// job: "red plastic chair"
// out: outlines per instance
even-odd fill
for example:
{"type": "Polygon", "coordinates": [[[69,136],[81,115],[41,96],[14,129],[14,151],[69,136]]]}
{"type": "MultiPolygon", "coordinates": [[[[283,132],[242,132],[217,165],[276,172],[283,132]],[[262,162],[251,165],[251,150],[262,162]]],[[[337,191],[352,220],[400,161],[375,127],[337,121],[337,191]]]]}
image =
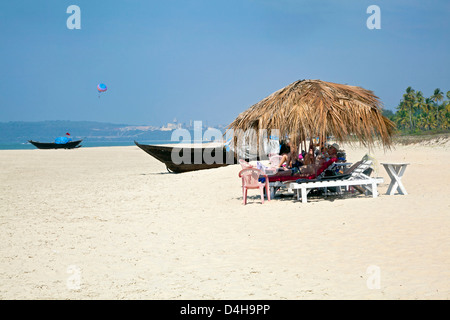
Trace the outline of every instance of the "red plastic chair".
{"type": "Polygon", "coordinates": [[[252,168],[255,167],[246,161],[242,159],[239,159],[239,162],[242,168],[243,169],[252,168]]]}
{"type": "Polygon", "coordinates": [[[268,176],[260,170],[256,168],[248,168],[240,171],[239,176],[242,180],[243,201],[244,205],[247,203],[247,189],[259,189],[261,196],[261,201],[264,205],[264,188],[266,188],[266,193],[268,201],[270,201],[269,182],[268,176]],[[265,182],[263,183],[259,181],[260,176],[265,178],[265,182]]]}

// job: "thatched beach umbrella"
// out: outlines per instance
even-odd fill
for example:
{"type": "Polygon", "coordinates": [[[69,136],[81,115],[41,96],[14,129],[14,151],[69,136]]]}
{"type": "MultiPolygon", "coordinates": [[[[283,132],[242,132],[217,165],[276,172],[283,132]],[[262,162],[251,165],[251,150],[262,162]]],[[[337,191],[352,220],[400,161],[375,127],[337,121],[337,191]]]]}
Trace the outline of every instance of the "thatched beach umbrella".
{"type": "Polygon", "coordinates": [[[359,142],[366,146],[372,146],[376,140],[380,140],[384,147],[390,147],[392,142],[391,137],[395,127],[394,123],[382,115],[382,104],[372,91],[360,87],[315,80],[299,80],[275,92],[243,112],[228,126],[228,130],[233,129],[236,136],[250,129],[257,130],[266,129],[269,136],[272,130],[278,130],[281,137],[290,137],[292,143],[298,146],[300,142],[306,144],[311,138],[333,136],[334,140],[338,142],[352,143],[359,142]]]}

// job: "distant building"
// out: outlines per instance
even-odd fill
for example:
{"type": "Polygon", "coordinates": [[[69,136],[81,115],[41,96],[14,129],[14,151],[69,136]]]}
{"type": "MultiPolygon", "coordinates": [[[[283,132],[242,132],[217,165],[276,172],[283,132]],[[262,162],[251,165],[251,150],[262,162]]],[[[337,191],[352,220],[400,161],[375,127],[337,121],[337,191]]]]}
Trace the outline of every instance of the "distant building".
{"type": "MultiPolygon", "coordinates": [[[[177,129],[182,128],[182,124],[180,123],[176,123],[176,122],[174,123],[167,123],[167,125],[165,126],[163,126],[159,129],[162,131],[169,131],[177,129]]],[[[174,120],[176,120],[175,118],[174,120]]]]}
{"type": "Polygon", "coordinates": [[[126,127],[122,127],[118,129],[121,131],[136,131],[134,130],[143,131],[151,131],[158,130],[158,127],[152,126],[128,126],[126,127]]]}

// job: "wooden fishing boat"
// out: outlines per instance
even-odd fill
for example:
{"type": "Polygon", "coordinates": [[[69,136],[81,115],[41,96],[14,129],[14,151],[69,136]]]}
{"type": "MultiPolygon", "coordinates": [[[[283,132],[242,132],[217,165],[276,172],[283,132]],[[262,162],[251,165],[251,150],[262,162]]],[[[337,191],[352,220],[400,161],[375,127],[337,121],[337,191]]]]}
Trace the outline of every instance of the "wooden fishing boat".
{"type": "Polygon", "coordinates": [[[134,141],[137,146],[147,153],[165,164],[167,169],[169,172],[180,173],[192,171],[209,169],[221,167],[237,163],[237,162],[232,151],[227,151],[225,147],[221,146],[214,146],[202,145],[202,147],[174,145],[174,146],[151,145],[139,144],[138,142],[134,141]],[[209,161],[204,158],[209,158],[209,161]]]}
{"type": "Polygon", "coordinates": [[[44,143],[31,140],[27,141],[29,142],[35,146],[39,149],[72,149],[81,147],[81,145],[79,145],[82,141],[83,140],[70,141],[66,143],[62,144],[58,144],[53,142],[51,143],[44,143]]]}

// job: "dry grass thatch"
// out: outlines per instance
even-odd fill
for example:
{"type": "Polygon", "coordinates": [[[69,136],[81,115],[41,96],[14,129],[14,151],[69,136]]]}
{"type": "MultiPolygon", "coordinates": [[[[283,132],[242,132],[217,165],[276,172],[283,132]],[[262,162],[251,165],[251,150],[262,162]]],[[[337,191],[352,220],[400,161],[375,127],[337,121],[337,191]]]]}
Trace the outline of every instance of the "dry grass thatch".
{"type": "Polygon", "coordinates": [[[360,87],[333,83],[317,80],[299,80],[275,92],[243,112],[228,126],[228,130],[233,129],[236,137],[237,132],[255,129],[258,133],[260,129],[266,129],[270,135],[271,130],[279,130],[280,137],[288,136],[295,145],[308,141],[313,137],[320,137],[333,136],[333,140],[340,142],[353,143],[357,141],[368,146],[373,145],[375,140],[380,140],[385,147],[390,147],[392,143],[391,137],[395,128],[394,123],[382,115],[382,104],[372,91],[364,89],[360,87]]]}

